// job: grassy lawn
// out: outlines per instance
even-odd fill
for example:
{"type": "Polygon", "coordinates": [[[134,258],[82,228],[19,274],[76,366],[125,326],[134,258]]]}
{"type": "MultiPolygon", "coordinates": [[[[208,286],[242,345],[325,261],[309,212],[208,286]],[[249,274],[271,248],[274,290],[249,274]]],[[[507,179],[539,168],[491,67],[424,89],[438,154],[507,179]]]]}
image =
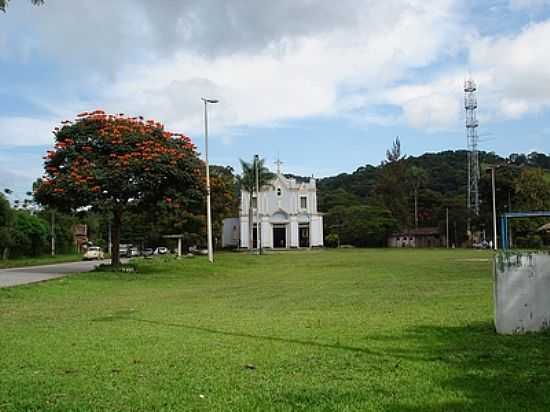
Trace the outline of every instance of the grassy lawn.
{"type": "Polygon", "coordinates": [[[39,284],[0,290],[0,411],[43,410],[95,410],[314,411],[364,411],[509,410],[550,411],[550,335],[496,336],[493,330],[492,287],[489,251],[345,250],[273,254],[261,257],[222,253],[213,267],[203,257],[179,261],[157,260],[141,262],[139,274],[91,273],[39,284]]]}
{"type": "Polygon", "coordinates": [[[54,256],[48,255],[37,257],[27,258],[22,258],[3,260],[0,259],[0,269],[9,268],[31,266],[43,265],[60,263],[78,261],[82,259],[82,254],[68,254],[66,255],[58,255],[54,256]]]}

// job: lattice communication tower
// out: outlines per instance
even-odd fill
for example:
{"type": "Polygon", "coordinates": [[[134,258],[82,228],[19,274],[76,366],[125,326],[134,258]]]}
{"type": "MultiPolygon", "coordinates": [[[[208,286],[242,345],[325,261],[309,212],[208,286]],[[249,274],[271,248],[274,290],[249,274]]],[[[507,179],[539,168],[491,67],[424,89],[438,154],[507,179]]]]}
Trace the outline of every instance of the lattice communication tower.
{"type": "Polygon", "coordinates": [[[467,204],[468,208],[474,211],[475,215],[479,215],[479,182],[480,178],[479,155],[478,147],[479,143],[478,130],[479,123],[477,119],[477,109],[478,105],[477,96],[477,86],[473,79],[465,80],[464,89],[465,96],[464,102],[466,117],[465,121],[467,141],[468,157],[468,179],[467,204]]]}

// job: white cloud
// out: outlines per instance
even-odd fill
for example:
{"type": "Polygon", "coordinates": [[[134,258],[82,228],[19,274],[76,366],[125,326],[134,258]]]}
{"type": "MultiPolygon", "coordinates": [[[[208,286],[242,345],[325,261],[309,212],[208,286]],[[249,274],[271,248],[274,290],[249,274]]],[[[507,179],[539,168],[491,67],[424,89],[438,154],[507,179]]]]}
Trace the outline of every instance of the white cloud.
{"type": "MultiPolygon", "coordinates": [[[[550,107],[550,56],[547,52],[547,39],[550,39],[550,19],[536,24],[529,24],[516,34],[490,37],[471,36],[467,46],[469,54],[469,65],[472,75],[478,86],[478,115],[482,127],[497,119],[508,119],[517,120],[530,113],[535,113],[550,107]]],[[[424,82],[410,82],[404,85],[390,87],[368,100],[366,104],[390,104],[401,108],[403,113],[401,120],[410,126],[427,130],[462,127],[464,115],[463,100],[463,84],[468,71],[464,66],[451,69],[435,74],[433,78],[424,82]]]]}
{"type": "MultiPolygon", "coordinates": [[[[220,129],[244,125],[272,125],[285,120],[311,116],[336,114],[343,104],[343,92],[348,89],[362,89],[367,93],[376,93],[407,76],[411,69],[425,67],[450,53],[447,44],[461,36],[459,21],[454,12],[453,1],[426,1],[364,2],[359,9],[355,2],[345,2],[341,5],[351,13],[349,24],[335,24],[326,28],[290,27],[289,32],[300,32],[295,36],[276,34],[271,41],[263,41],[264,48],[252,53],[248,44],[239,50],[214,55],[181,49],[154,62],[138,63],[130,62],[120,68],[115,80],[109,82],[98,98],[106,110],[139,113],[165,121],[170,127],[190,133],[199,132],[202,126],[201,96],[213,96],[221,100],[220,104],[212,109],[212,125],[220,129]]],[[[307,20],[310,25],[315,25],[317,17],[311,21],[307,20]]],[[[259,36],[266,36],[262,27],[259,36]]],[[[279,22],[285,28],[285,20],[279,22]]],[[[335,19],[340,23],[344,17],[335,19]]],[[[297,2],[303,5],[309,2],[297,2]]]]}
{"type": "MultiPolygon", "coordinates": [[[[366,94],[375,93],[407,77],[410,70],[425,67],[454,52],[451,47],[461,35],[460,17],[453,0],[414,0],[364,1],[342,0],[336,8],[331,1],[289,0],[253,3],[243,0],[228,3],[219,1],[170,2],[169,6],[161,7],[148,1],[122,0],[108,7],[98,7],[95,1],[69,2],[52,0],[47,7],[33,9],[27,5],[10,5],[10,19],[3,32],[9,47],[3,55],[27,60],[33,53],[58,59],[61,70],[78,70],[78,84],[85,89],[79,94],[93,96],[71,104],[64,101],[40,101],[52,113],[67,114],[98,107],[111,111],[139,114],[164,121],[172,128],[189,133],[200,133],[202,125],[201,96],[208,95],[219,98],[222,102],[212,109],[212,125],[219,130],[244,125],[273,125],[285,120],[339,113],[346,90],[364,90],[366,94]],[[20,22],[30,20],[32,31],[20,36],[20,22]]],[[[0,136],[0,144],[7,142],[0,136]]]]}
{"type": "Polygon", "coordinates": [[[510,9],[515,10],[538,10],[542,8],[550,5],[550,0],[510,0],[509,5],[510,9]]]}
{"type": "Polygon", "coordinates": [[[47,119],[39,119],[28,117],[0,117],[0,146],[27,146],[46,145],[53,144],[53,136],[52,131],[58,122],[57,120],[47,119]]]}
{"type": "Polygon", "coordinates": [[[505,116],[513,119],[517,119],[529,111],[529,104],[524,100],[511,100],[507,98],[503,98],[500,103],[500,107],[501,111],[505,116]]]}
{"type": "Polygon", "coordinates": [[[550,55],[548,51],[548,39],[550,39],[550,19],[539,23],[527,25],[519,34],[508,36],[483,38],[473,43],[470,52],[470,60],[472,65],[485,76],[486,83],[479,82],[480,88],[485,89],[495,112],[511,118],[518,118],[527,113],[541,110],[550,106],[550,55]]]}
{"type": "MultiPolygon", "coordinates": [[[[416,128],[431,130],[460,126],[463,118],[462,85],[466,71],[465,64],[456,64],[458,54],[466,52],[475,77],[480,85],[480,117],[487,121],[497,116],[516,118],[548,106],[550,93],[550,58],[546,50],[546,39],[550,38],[550,21],[530,25],[514,36],[477,37],[474,28],[463,25],[461,6],[452,0],[414,0],[364,1],[342,0],[337,7],[327,0],[282,0],[278,2],[220,1],[168,1],[162,7],[145,0],[121,0],[108,7],[98,7],[95,1],[51,1],[46,8],[32,8],[25,2],[11,5],[7,25],[0,29],[0,39],[7,46],[1,54],[6,59],[31,59],[36,55],[59,59],[60,71],[69,66],[79,77],[77,81],[69,74],[66,81],[78,85],[71,101],[33,98],[61,120],[83,110],[102,108],[108,111],[142,115],[163,121],[172,129],[194,134],[202,133],[202,95],[220,98],[220,104],[210,108],[213,131],[224,132],[227,142],[238,126],[277,125],[287,120],[315,116],[351,116],[360,112],[364,121],[379,124],[405,123],[416,128]],[[421,81],[415,80],[418,69],[432,74],[421,81]],[[389,113],[375,111],[378,105],[392,107],[389,113]],[[21,34],[21,22],[27,22],[32,29],[21,34]],[[443,63],[442,68],[432,69],[433,63],[443,63]]],[[[0,118],[0,145],[50,142],[52,121],[21,118],[0,118]]],[[[535,6],[536,1],[511,0],[510,7],[535,6]]]]}

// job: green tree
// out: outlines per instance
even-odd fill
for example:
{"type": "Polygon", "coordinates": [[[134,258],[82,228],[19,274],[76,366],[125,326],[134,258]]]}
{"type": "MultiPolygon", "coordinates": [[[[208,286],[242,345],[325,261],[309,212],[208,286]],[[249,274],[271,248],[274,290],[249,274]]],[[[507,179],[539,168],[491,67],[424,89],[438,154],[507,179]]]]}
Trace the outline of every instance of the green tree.
{"type": "Polygon", "coordinates": [[[418,193],[420,188],[427,182],[428,178],[428,173],[422,168],[414,165],[409,168],[407,172],[408,176],[408,182],[410,182],[413,191],[414,203],[414,217],[415,227],[418,227],[419,220],[418,207],[418,193]]]}
{"type": "Polygon", "coordinates": [[[256,191],[256,171],[258,171],[258,184],[260,192],[265,188],[270,186],[272,181],[275,179],[276,175],[270,171],[265,165],[263,159],[254,158],[252,162],[246,162],[241,159],[240,161],[242,169],[242,173],[238,180],[239,186],[248,193],[249,197],[248,225],[249,227],[249,239],[248,246],[249,250],[252,250],[253,244],[253,205],[252,203],[253,195],[256,191]]]}
{"type": "MultiPolygon", "coordinates": [[[[520,211],[545,211],[550,210],[550,183],[545,177],[544,170],[539,168],[525,168],[521,172],[515,182],[515,199],[516,203],[515,208],[520,211]]],[[[542,238],[536,229],[546,223],[548,219],[540,218],[538,219],[523,219],[514,222],[515,241],[515,245],[519,247],[540,247],[542,244],[542,238]]]]}
{"type": "Polygon", "coordinates": [[[319,211],[326,212],[333,208],[337,206],[356,206],[360,205],[364,203],[361,198],[349,192],[342,188],[337,188],[339,189],[331,190],[321,191],[319,197],[319,211]]]}
{"type": "Polygon", "coordinates": [[[48,243],[48,223],[42,219],[24,210],[20,210],[15,213],[14,247],[11,254],[14,256],[39,256],[47,249],[48,243]]]}
{"type": "Polygon", "coordinates": [[[14,212],[4,195],[0,194],[0,252],[3,260],[7,259],[8,255],[9,248],[13,245],[14,228],[15,216],[14,212]]]}
{"type": "Polygon", "coordinates": [[[217,244],[221,242],[221,238],[223,229],[223,219],[230,217],[238,216],[239,211],[238,198],[236,190],[237,181],[233,172],[233,168],[229,166],[226,167],[214,165],[210,165],[211,200],[212,216],[214,238],[217,244]]]}
{"type": "Polygon", "coordinates": [[[376,193],[380,198],[384,206],[391,211],[392,215],[396,218],[402,228],[408,226],[410,221],[408,202],[407,177],[407,165],[405,157],[401,154],[401,145],[398,137],[393,143],[392,148],[387,151],[386,161],[382,164],[382,168],[376,189],[376,193]]]}
{"type": "MultiPolygon", "coordinates": [[[[203,192],[184,208],[162,204],[155,209],[145,213],[137,212],[132,212],[125,215],[122,234],[122,240],[138,245],[157,246],[169,242],[161,236],[168,234],[183,234],[183,248],[194,245],[205,246],[206,234],[206,198],[203,192]]],[[[236,194],[236,178],[231,167],[210,165],[211,202],[213,225],[213,234],[216,241],[221,239],[224,218],[238,215],[238,200],[236,194]]],[[[200,178],[204,182],[204,167],[200,168],[200,178]]]]}
{"type": "Polygon", "coordinates": [[[101,212],[112,214],[112,266],[119,265],[119,250],[121,226],[124,213],[130,210],[143,212],[148,209],[157,210],[163,204],[169,207],[185,208],[199,198],[204,190],[200,177],[200,163],[194,146],[186,136],[165,131],[163,125],[151,120],[145,121],[141,118],[133,118],[122,115],[110,115],[98,110],[93,112],[80,114],[74,122],[64,121],[62,127],[54,130],[56,142],[54,150],[50,150],[45,158],[45,177],[35,191],[36,200],[45,205],[61,210],[74,210],[89,207],[101,212]]]}
{"type": "Polygon", "coordinates": [[[386,151],[386,159],[387,163],[395,163],[400,161],[403,157],[401,151],[401,145],[399,137],[396,137],[396,138],[392,144],[392,147],[386,151]]]}
{"type": "Polygon", "coordinates": [[[535,211],[550,210],[550,182],[546,180],[544,170],[537,168],[529,168],[522,170],[516,181],[515,188],[518,209],[526,211],[535,211]]]}
{"type": "Polygon", "coordinates": [[[340,243],[361,246],[382,247],[386,245],[387,238],[390,234],[398,229],[398,223],[392,216],[389,210],[380,207],[364,205],[350,207],[338,206],[330,210],[325,217],[325,223],[328,243],[333,242],[333,239],[339,239],[340,243]]]}

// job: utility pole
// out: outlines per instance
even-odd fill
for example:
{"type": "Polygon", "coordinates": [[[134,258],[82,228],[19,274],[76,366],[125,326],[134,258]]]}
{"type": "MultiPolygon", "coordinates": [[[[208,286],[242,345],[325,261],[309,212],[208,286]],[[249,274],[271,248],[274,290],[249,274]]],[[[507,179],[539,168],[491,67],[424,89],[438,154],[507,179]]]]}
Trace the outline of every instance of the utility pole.
{"type": "MultiPolygon", "coordinates": [[[[508,246],[511,250],[514,246],[514,242],[512,238],[512,221],[511,221],[507,224],[509,225],[508,230],[508,246]]],[[[510,194],[510,191],[508,191],[508,212],[511,212],[512,210],[512,198],[510,194]]]]}
{"type": "Polygon", "coordinates": [[[493,217],[493,232],[494,250],[498,250],[497,228],[497,222],[496,201],[495,176],[495,166],[491,167],[492,187],[492,195],[493,217]]]}
{"type": "Polygon", "coordinates": [[[56,244],[55,237],[55,211],[53,208],[51,211],[51,256],[55,256],[56,251],[55,248],[55,242],[56,244]]]}
{"type": "Polygon", "coordinates": [[[449,248],[449,210],[447,206],[446,211],[446,248],[449,248]]]}
{"type": "Polygon", "coordinates": [[[457,238],[457,224],[455,219],[454,224],[454,244],[456,248],[457,238]]]}
{"type": "Polygon", "coordinates": [[[255,175],[256,197],[256,219],[257,249],[257,253],[261,255],[261,232],[260,211],[259,213],[260,205],[260,199],[259,176],[259,156],[260,155],[256,154],[254,159],[255,167],[255,175]]]}
{"type": "Polygon", "coordinates": [[[414,189],[414,202],[415,220],[415,227],[418,228],[418,189],[416,186],[414,189]]]}

